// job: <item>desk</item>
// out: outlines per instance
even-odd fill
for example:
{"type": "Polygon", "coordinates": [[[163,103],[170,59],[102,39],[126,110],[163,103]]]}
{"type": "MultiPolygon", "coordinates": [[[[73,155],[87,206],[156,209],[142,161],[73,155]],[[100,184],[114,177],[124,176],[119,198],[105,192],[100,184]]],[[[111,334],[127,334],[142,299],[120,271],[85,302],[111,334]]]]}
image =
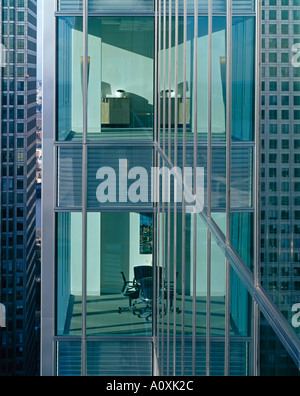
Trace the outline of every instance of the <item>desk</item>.
{"type": "MultiPolygon", "coordinates": [[[[183,125],[184,123],[184,107],[183,105],[184,103],[182,98],[178,98],[178,125],[183,125]]],[[[190,123],[191,115],[190,117],[191,109],[191,102],[190,98],[186,98],[186,123],[190,125],[190,123]]],[[[171,98],[171,123],[173,127],[175,124],[175,98],[171,98]]],[[[167,96],[165,99],[165,111],[166,116],[165,120],[166,126],[168,126],[169,118],[169,99],[167,96]]],[[[161,99],[161,123],[163,126],[163,108],[164,100],[162,97],[161,99]]]]}
{"type": "Polygon", "coordinates": [[[130,125],[130,98],[102,98],[101,103],[101,125],[130,125]]]}

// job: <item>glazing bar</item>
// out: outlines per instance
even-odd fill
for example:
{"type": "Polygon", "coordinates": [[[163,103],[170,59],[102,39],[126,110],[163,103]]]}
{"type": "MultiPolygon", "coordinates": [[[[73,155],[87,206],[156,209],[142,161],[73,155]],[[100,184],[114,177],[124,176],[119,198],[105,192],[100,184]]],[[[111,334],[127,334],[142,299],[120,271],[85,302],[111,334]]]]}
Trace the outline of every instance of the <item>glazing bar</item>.
{"type": "MultiPolygon", "coordinates": [[[[157,205],[158,204],[154,203],[153,226],[153,291],[154,301],[158,301],[157,294],[157,277],[158,269],[157,271],[158,255],[158,244],[159,242],[157,237],[158,227],[157,217],[158,215],[157,205]]],[[[154,47],[155,45],[154,64],[154,139],[157,145],[157,78],[157,55],[158,45],[157,41],[158,37],[158,0],[155,0],[155,40],[154,47]]],[[[157,313],[157,305],[155,302],[153,305],[153,314],[152,329],[154,340],[153,367],[153,373],[158,374],[159,371],[157,365],[157,346],[156,339],[157,313]]],[[[156,176],[153,183],[154,193],[154,197],[157,197],[157,190],[158,186],[156,176]]],[[[155,149],[153,153],[154,163],[153,162],[154,169],[157,165],[157,159],[158,155],[155,149]]]]}
{"type": "MultiPolygon", "coordinates": [[[[197,176],[198,154],[198,141],[197,137],[198,131],[198,120],[197,116],[198,104],[198,38],[198,0],[195,0],[194,5],[194,47],[194,151],[193,155],[194,159],[194,191],[193,193],[196,197],[197,191],[197,176]]],[[[192,368],[193,376],[197,375],[196,374],[196,336],[197,300],[197,231],[197,221],[198,217],[196,213],[194,213],[193,218],[193,304],[192,333],[192,344],[193,348],[192,357],[192,368]]]]}
{"type": "MultiPolygon", "coordinates": [[[[232,123],[232,0],[227,0],[227,24],[226,31],[227,29],[226,46],[226,99],[226,245],[230,247],[231,237],[231,145],[232,123]]],[[[225,376],[230,376],[230,289],[230,274],[231,268],[229,260],[226,258],[226,291],[225,314],[225,376]]]]}
{"type": "MultiPolygon", "coordinates": [[[[209,0],[208,23],[208,141],[207,164],[207,216],[211,218],[211,190],[212,180],[211,182],[212,174],[212,26],[213,22],[212,15],[212,6],[213,0],[209,0]]],[[[206,332],[207,330],[206,339],[206,375],[210,377],[210,365],[211,343],[211,234],[209,230],[207,230],[207,305],[206,332]]]]}
{"type": "Polygon", "coordinates": [[[157,91],[157,124],[158,132],[157,141],[158,147],[161,147],[161,98],[160,94],[161,88],[161,31],[162,27],[161,16],[161,1],[163,0],[158,0],[158,39],[157,60],[158,58],[157,65],[158,69],[157,72],[158,76],[157,77],[157,82],[158,86],[157,91]]]}
{"type": "MultiPolygon", "coordinates": [[[[175,0],[175,100],[174,129],[174,164],[176,168],[178,161],[178,46],[179,24],[179,0],[175,0]]],[[[176,349],[177,343],[177,282],[177,236],[178,238],[177,229],[177,204],[175,201],[174,206],[174,261],[173,265],[174,267],[173,271],[174,279],[174,303],[173,337],[173,376],[176,376],[176,365],[177,353],[176,349]]],[[[174,183],[174,191],[177,191],[177,182],[175,178],[174,183]]]]}
{"type": "MultiPolygon", "coordinates": [[[[254,185],[255,191],[254,201],[255,211],[254,238],[254,281],[257,288],[260,284],[260,204],[260,182],[261,166],[260,162],[261,142],[261,125],[260,121],[261,107],[261,58],[261,0],[256,0],[256,39],[255,80],[255,157],[254,161],[255,171],[255,181],[254,185]]],[[[253,312],[253,325],[254,329],[253,336],[253,376],[260,376],[259,352],[260,350],[260,312],[257,303],[254,301],[253,312]]]]}
{"type": "MultiPolygon", "coordinates": [[[[185,196],[183,192],[182,215],[182,338],[181,353],[182,351],[181,362],[182,376],[184,376],[185,370],[185,288],[186,278],[185,274],[186,270],[186,263],[185,261],[186,257],[185,253],[186,247],[186,216],[185,211],[186,209],[185,196]]],[[[186,96],[187,91],[186,87],[187,79],[186,75],[187,73],[187,0],[184,0],[184,25],[183,32],[184,30],[183,39],[183,86],[184,84],[183,93],[183,165],[182,163],[183,169],[186,167],[186,122],[187,118],[186,111],[186,96]]]]}
{"type": "Polygon", "coordinates": [[[169,128],[168,133],[168,155],[170,160],[171,160],[172,138],[172,102],[171,98],[172,82],[172,4],[173,6],[172,0],[169,0],[169,45],[169,65],[168,76],[169,80],[168,101],[168,124],[169,128]]]}
{"type": "MultiPolygon", "coordinates": [[[[170,301],[170,290],[171,264],[170,260],[171,252],[171,207],[169,199],[168,208],[168,230],[167,241],[168,239],[167,248],[167,376],[171,375],[170,374],[170,310],[171,306],[170,301]]],[[[169,124],[168,133],[168,155],[170,161],[171,159],[171,146],[172,142],[171,140],[172,122],[171,124],[172,116],[171,104],[172,72],[172,15],[172,0],[169,0],[169,10],[168,14],[169,18],[169,65],[168,76],[169,80],[168,101],[168,126],[169,124]]],[[[169,184],[169,191],[170,189],[170,182],[169,184]]]]}
{"type": "MultiPolygon", "coordinates": [[[[165,312],[164,308],[165,302],[165,295],[163,291],[165,282],[165,269],[166,259],[165,261],[167,251],[166,246],[166,223],[165,212],[166,212],[164,199],[162,199],[162,277],[160,285],[161,291],[160,290],[161,296],[161,361],[162,373],[163,373],[165,361],[165,312]]],[[[166,49],[167,27],[167,17],[166,0],[163,0],[163,151],[166,156],[166,49]]],[[[162,178],[163,188],[163,192],[166,184],[164,172],[162,178]]],[[[163,158],[163,167],[165,167],[165,162],[163,158]]]]}
{"type": "Polygon", "coordinates": [[[157,123],[158,113],[158,71],[158,20],[158,0],[155,0],[155,27],[154,36],[155,34],[154,43],[154,95],[154,140],[157,145],[158,142],[158,127],[157,123]]]}
{"type": "Polygon", "coordinates": [[[83,152],[82,163],[82,376],[86,376],[87,372],[86,336],[86,303],[87,281],[87,154],[87,126],[88,122],[87,118],[88,110],[88,0],[84,0],[83,17],[83,146],[82,148],[83,152]]]}
{"type": "Polygon", "coordinates": [[[166,6],[166,0],[163,0],[163,150],[166,154],[166,101],[166,33],[167,29],[166,28],[167,23],[166,6]]]}
{"type": "MultiPolygon", "coordinates": [[[[165,351],[164,346],[165,348],[165,312],[164,308],[165,304],[165,296],[163,290],[164,290],[165,278],[165,260],[166,250],[165,246],[166,238],[166,232],[165,209],[165,204],[166,203],[162,202],[162,232],[161,230],[162,238],[162,258],[161,262],[162,266],[162,278],[159,285],[160,286],[161,300],[161,361],[162,373],[164,373],[165,351]]],[[[164,175],[163,176],[163,190],[165,185],[164,175]]],[[[165,162],[163,159],[163,167],[165,167],[165,162]]]]}
{"type": "MultiPolygon", "coordinates": [[[[157,277],[156,298],[157,316],[156,320],[157,326],[156,332],[157,346],[157,358],[160,359],[160,347],[159,349],[160,341],[160,308],[159,303],[160,297],[160,273],[159,268],[160,270],[161,256],[161,226],[160,203],[160,178],[158,177],[156,181],[158,196],[157,194],[158,199],[157,206],[157,242],[158,240],[157,247],[157,261],[156,265],[157,269],[157,277]]],[[[157,163],[158,169],[160,166],[160,157],[158,153],[157,155],[157,163]]]]}
{"type": "MultiPolygon", "coordinates": [[[[157,249],[157,288],[156,292],[157,300],[156,298],[157,312],[157,328],[156,332],[157,346],[157,358],[160,363],[160,314],[159,312],[160,308],[159,304],[160,288],[159,286],[161,281],[160,279],[160,275],[161,251],[161,231],[160,198],[160,180],[159,176],[156,182],[158,191],[157,216],[157,238],[158,242],[157,249]]],[[[160,95],[161,85],[161,31],[162,27],[161,14],[162,10],[161,3],[162,0],[158,0],[158,54],[157,52],[158,60],[158,93],[157,91],[158,115],[157,123],[158,131],[158,147],[161,147],[161,99],[160,95]]],[[[157,165],[160,169],[160,156],[158,153],[157,160],[157,165]]],[[[161,371],[161,365],[158,370],[161,371]]]]}

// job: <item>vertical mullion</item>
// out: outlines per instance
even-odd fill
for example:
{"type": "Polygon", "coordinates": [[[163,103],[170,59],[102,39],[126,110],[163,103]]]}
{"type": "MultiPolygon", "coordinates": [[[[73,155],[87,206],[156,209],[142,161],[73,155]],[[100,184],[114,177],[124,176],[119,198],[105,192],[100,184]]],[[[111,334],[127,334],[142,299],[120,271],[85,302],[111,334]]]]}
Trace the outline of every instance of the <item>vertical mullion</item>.
{"type": "MultiPolygon", "coordinates": [[[[207,164],[207,213],[209,218],[211,218],[211,189],[212,167],[212,26],[213,22],[212,15],[212,4],[213,0],[209,0],[208,25],[208,141],[207,164]]],[[[206,375],[210,377],[210,366],[211,344],[211,234],[209,230],[207,230],[207,305],[206,332],[207,330],[206,339],[206,375]]]]}
{"type": "MultiPolygon", "coordinates": [[[[260,243],[259,245],[260,237],[260,175],[261,169],[260,165],[261,133],[260,119],[261,109],[261,71],[260,67],[261,55],[261,1],[256,0],[256,49],[255,72],[255,150],[255,184],[254,182],[255,190],[255,210],[254,243],[254,277],[255,287],[260,287],[260,270],[259,266],[260,260],[260,243]]],[[[260,311],[255,300],[253,304],[253,376],[260,376],[259,358],[260,342],[259,328],[260,330],[260,311]]]]}
{"type": "MultiPolygon", "coordinates": [[[[152,317],[153,317],[152,328],[152,333],[154,341],[153,366],[153,375],[159,375],[158,358],[158,353],[157,334],[156,329],[158,317],[157,312],[157,305],[156,301],[158,301],[157,294],[157,278],[158,248],[159,242],[158,237],[158,211],[156,200],[158,187],[157,182],[157,174],[158,173],[154,172],[154,176],[153,187],[154,191],[153,202],[153,261],[153,293],[154,299],[152,317]]],[[[157,145],[157,115],[158,117],[157,108],[158,98],[157,94],[158,84],[157,78],[158,56],[158,45],[157,41],[158,37],[158,0],[155,0],[155,4],[154,39],[154,140],[157,145]]],[[[153,165],[155,170],[157,164],[157,153],[155,148],[153,154],[154,163],[153,165]]]]}
{"type": "Polygon", "coordinates": [[[88,98],[87,94],[88,88],[88,0],[84,0],[83,17],[83,144],[82,151],[83,149],[82,159],[82,376],[87,376],[87,364],[86,341],[86,302],[87,280],[87,154],[87,126],[88,122],[87,118],[88,104],[88,98]]]}
{"type": "MultiPolygon", "coordinates": [[[[230,247],[231,237],[231,146],[232,124],[232,0],[227,0],[227,25],[226,29],[227,33],[226,42],[226,59],[227,63],[226,72],[226,245],[230,247]]],[[[225,315],[225,376],[230,376],[230,289],[230,276],[231,266],[228,259],[226,259],[226,292],[225,315]]]]}
{"type": "Polygon", "coordinates": [[[163,151],[165,155],[166,153],[166,23],[167,19],[166,10],[166,0],[163,0],[163,151]]]}
{"type": "MultiPolygon", "coordinates": [[[[186,217],[185,212],[186,208],[185,195],[183,191],[182,216],[182,342],[181,348],[182,354],[181,358],[182,368],[182,376],[184,376],[185,368],[185,288],[186,278],[185,274],[186,266],[185,260],[186,240],[186,217]]],[[[183,82],[184,86],[183,93],[183,174],[185,174],[186,160],[186,122],[187,118],[186,113],[186,84],[187,76],[186,78],[187,64],[187,4],[187,0],[184,0],[184,19],[183,50],[184,54],[183,57],[183,82]]],[[[185,175],[184,180],[185,182],[185,175]]]]}
{"type": "MultiPolygon", "coordinates": [[[[159,318],[160,314],[160,308],[159,304],[160,296],[160,264],[161,260],[160,256],[161,248],[161,241],[160,237],[161,233],[161,228],[160,205],[160,180],[159,173],[157,173],[158,176],[156,181],[157,187],[157,196],[158,200],[157,205],[157,242],[158,240],[157,247],[157,275],[156,294],[157,298],[156,298],[157,324],[156,334],[157,342],[157,357],[159,360],[160,356],[160,322],[159,318]]],[[[157,158],[157,163],[158,169],[160,166],[160,158],[158,153],[157,158]]]]}
{"type": "Polygon", "coordinates": [[[169,80],[168,107],[168,122],[169,126],[168,145],[168,153],[169,161],[172,162],[171,156],[172,140],[171,141],[172,135],[172,103],[171,99],[172,79],[172,0],[169,0],[169,65],[168,76],[169,80]]]}
{"type": "MultiPolygon", "coordinates": [[[[162,207],[162,278],[160,282],[161,304],[161,311],[162,309],[161,318],[161,340],[162,350],[161,357],[162,373],[164,373],[165,355],[165,351],[164,347],[165,341],[165,312],[164,308],[165,302],[164,288],[165,284],[165,267],[166,243],[165,245],[166,238],[165,203],[164,194],[163,192],[162,207]]],[[[167,23],[166,6],[166,0],[163,0],[163,153],[166,154],[166,27],[167,23]]],[[[163,171],[162,182],[162,190],[165,191],[165,186],[166,181],[165,177],[165,173],[163,171]]],[[[164,158],[162,162],[164,169],[166,164],[164,158]]]]}
{"type": "MultiPolygon", "coordinates": [[[[198,141],[197,137],[198,125],[197,113],[198,103],[198,97],[197,93],[198,87],[198,0],[195,0],[194,21],[195,26],[194,37],[194,94],[194,154],[193,152],[194,160],[194,195],[197,196],[197,180],[198,150],[198,141]]],[[[196,374],[196,331],[197,297],[196,291],[197,285],[196,277],[197,275],[197,217],[198,219],[197,213],[194,213],[193,218],[194,218],[193,229],[193,318],[192,329],[193,337],[192,335],[193,354],[192,361],[193,359],[192,368],[193,376],[197,375],[196,374]]]]}
{"type": "MultiPolygon", "coordinates": [[[[162,201],[162,273],[160,282],[159,287],[159,291],[161,294],[161,343],[162,347],[161,358],[162,374],[164,374],[165,351],[164,349],[165,337],[165,322],[164,324],[165,318],[165,312],[164,308],[165,304],[164,292],[165,276],[165,256],[166,252],[165,245],[165,230],[166,226],[165,221],[165,204],[163,199],[162,201]]],[[[164,173],[163,176],[163,185],[162,190],[164,191],[165,186],[165,182],[164,173]]],[[[165,167],[165,162],[163,159],[163,167],[165,167]]]]}
{"type": "MultiPolygon", "coordinates": [[[[171,204],[169,198],[168,207],[168,226],[167,261],[167,376],[169,376],[170,358],[170,265],[171,243],[171,204]]],[[[168,74],[169,82],[168,105],[168,122],[169,126],[168,131],[168,153],[169,161],[172,162],[171,155],[171,132],[172,124],[171,126],[172,114],[171,105],[172,71],[171,67],[172,65],[172,28],[172,0],[169,0],[169,56],[169,67],[168,74]]],[[[171,187],[170,182],[168,186],[170,191],[171,187]]],[[[168,195],[170,198],[171,194],[168,195]]]]}
{"type": "Polygon", "coordinates": [[[163,0],[158,0],[158,39],[157,60],[157,68],[158,66],[157,75],[158,73],[157,80],[157,86],[158,84],[157,93],[157,126],[158,130],[157,137],[157,141],[158,147],[161,147],[161,98],[160,94],[161,88],[161,27],[162,29],[161,22],[161,1],[163,0]]]}
{"type": "Polygon", "coordinates": [[[157,123],[158,113],[158,74],[157,76],[158,68],[158,35],[158,0],[155,0],[155,6],[154,37],[154,89],[154,115],[153,113],[154,119],[154,141],[157,145],[158,141],[158,127],[157,123]]]}
{"type": "MultiPolygon", "coordinates": [[[[158,176],[156,181],[157,187],[157,238],[158,242],[157,247],[157,285],[156,294],[157,298],[156,302],[157,308],[157,327],[156,331],[157,347],[157,355],[158,361],[160,358],[160,319],[159,321],[160,309],[159,303],[160,297],[160,261],[161,242],[160,238],[161,232],[160,204],[160,178],[158,172],[158,176]]],[[[158,66],[158,79],[157,99],[158,107],[157,119],[158,137],[157,143],[160,148],[161,142],[161,99],[160,95],[161,79],[161,23],[161,1],[163,0],[158,0],[158,49],[157,53],[158,61],[157,68],[158,66]]],[[[160,169],[160,158],[158,153],[157,158],[157,165],[160,169]]]]}
{"type": "MultiPolygon", "coordinates": [[[[179,24],[179,0],[175,0],[175,97],[174,112],[175,110],[174,119],[174,166],[177,167],[178,159],[178,46],[179,24]]],[[[176,376],[176,365],[177,353],[176,349],[177,343],[177,291],[177,225],[177,204],[175,199],[174,202],[174,264],[173,262],[174,268],[174,305],[173,342],[173,376],[176,376]]],[[[178,193],[177,192],[177,182],[175,177],[174,184],[174,194],[178,193]]]]}

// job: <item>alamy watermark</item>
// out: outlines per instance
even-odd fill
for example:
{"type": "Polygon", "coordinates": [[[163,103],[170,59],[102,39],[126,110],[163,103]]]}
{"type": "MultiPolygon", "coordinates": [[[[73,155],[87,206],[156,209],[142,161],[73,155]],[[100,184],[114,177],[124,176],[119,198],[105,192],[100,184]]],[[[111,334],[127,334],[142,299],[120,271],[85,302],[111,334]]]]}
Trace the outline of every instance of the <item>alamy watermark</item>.
{"type": "Polygon", "coordinates": [[[143,203],[145,204],[162,202],[165,203],[183,203],[185,200],[185,209],[186,213],[199,213],[203,211],[204,203],[204,168],[200,168],[184,167],[183,170],[178,167],[170,168],[164,167],[160,168],[152,166],[150,171],[143,167],[134,167],[129,169],[127,159],[120,159],[117,171],[111,167],[103,167],[99,168],[96,175],[96,179],[101,181],[96,191],[96,195],[98,202],[102,204],[109,203],[130,203],[134,204],[143,203]]]}
{"type": "Polygon", "coordinates": [[[292,64],[294,68],[300,68],[300,43],[295,43],[292,48],[292,51],[294,54],[292,58],[292,64]]]}

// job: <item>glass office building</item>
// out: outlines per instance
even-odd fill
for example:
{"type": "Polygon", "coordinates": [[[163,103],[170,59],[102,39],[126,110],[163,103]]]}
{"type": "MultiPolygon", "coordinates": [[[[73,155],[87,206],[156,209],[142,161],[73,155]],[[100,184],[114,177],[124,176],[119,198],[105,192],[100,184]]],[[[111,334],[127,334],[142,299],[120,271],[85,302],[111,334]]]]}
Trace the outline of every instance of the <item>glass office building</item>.
{"type": "Polygon", "coordinates": [[[35,328],[36,302],[36,212],[36,60],[37,50],[36,46],[37,6],[36,0],[0,0],[0,68],[1,162],[1,219],[0,303],[4,305],[6,310],[6,328],[0,328],[0,376],[35,376],[37,372],[38,348],[37,333],[35,328]]]}
{"type": "Polygon", "coordinates": [[[261,286],[259,272],[259,219],[260,131],[259,120],[260,98],[260,6],[251,0],[239,1],[168,0],[82,1],[53,0],[44,5],[44,83],[45,99],[43,159],[42,340],[41,375],[136,376],[167,375],[258,375],[260,367],[259,340],[260,313],[264,316],[295,362],[299,366],[299,338],[261,286]]]}
{"type": "MultiPolygon", "coordinates": [[[[291,50],[300,42],[300,17],[298,1],[276,1],[268,0],[262,8],[262,122],[261,205],[262,214],[261,223],[261,255],[262,285],[290,323],[294,314],[291,308],[300,301],[299,254],[300,243],[299,236],[300,215],[299,206],[299,173],[300,93],[300,69],[298,63],[293,62],[293,56],[297,54],[291,50]]],[[[271,341],[276,346],[276,338],[268,328],[263,325],[262,340],[262,350],[266,350],[271,341]]],[[[294,364],[288,364],[288,359],[284,358],[274,372],[279,374],[284,371],[290,374],[295,369],[294,364]]],[[[268,369],[268,362],[272,361],[274,354],[285,355],[279,347],[265,353],[266,357],[262,368],[268,369]]]]}

